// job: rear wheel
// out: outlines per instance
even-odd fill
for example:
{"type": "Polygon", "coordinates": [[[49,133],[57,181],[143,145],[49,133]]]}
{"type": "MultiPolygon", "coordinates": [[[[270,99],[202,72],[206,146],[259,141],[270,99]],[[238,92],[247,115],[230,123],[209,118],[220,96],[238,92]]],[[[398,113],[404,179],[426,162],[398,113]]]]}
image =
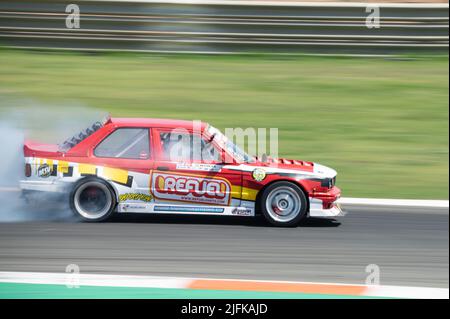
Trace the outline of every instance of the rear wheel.
{"type": "Polygon", "coordinates": [[[103,221],[109,218],[114,211],[116,204],[115,194],[110,185],[106,182],[97,178],[92,178],[88,177],[76,184],[70,198],[71,207],[75,214],[79,216],[83,221],[96,222],[103,221]]]}
{"type": "Polygon", "coordinates": [[[265,219],[275,226],[290,227],[295,226],[306,216],[307,210],[307,202],[306,197],[301,188],[294,184],[289,182],[276,182],[265,189],[261,197],[260,206],[265,219]]]}

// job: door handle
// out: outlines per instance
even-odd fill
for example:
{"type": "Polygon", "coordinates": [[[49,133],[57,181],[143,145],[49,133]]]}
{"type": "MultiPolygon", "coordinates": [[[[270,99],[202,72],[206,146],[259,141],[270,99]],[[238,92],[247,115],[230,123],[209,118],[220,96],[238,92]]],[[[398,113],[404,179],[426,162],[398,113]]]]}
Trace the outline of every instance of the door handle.
{"type": "Polygon", "coordinates": [[[158,165],[157,170],[164,171],[168,171],[169,169],[169,167],[165,166],[159,166],[158,165]]]}

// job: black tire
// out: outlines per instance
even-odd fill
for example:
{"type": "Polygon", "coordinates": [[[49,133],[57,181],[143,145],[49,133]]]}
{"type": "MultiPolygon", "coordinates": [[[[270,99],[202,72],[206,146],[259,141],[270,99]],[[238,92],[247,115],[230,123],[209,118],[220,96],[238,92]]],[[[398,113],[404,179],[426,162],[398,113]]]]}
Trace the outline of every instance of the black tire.
{"type": "Polygon", "coordinates": [[[72,191],[70,197],[70,206],[75,215],[79,217],[82,221],[89,222],[99,222],[107,220],[113,214],[117,204],[115,192],[107,182],[101,179],[94,177],[87,177],[77,182],[72,191]]]}
{"type": "Polygon", "coordinates": [[[270,185],[264,190],[260,199],[259,206],[266,220],[272,225],[280,227],[293,227],[298,225],[306,216],[308,209],[308,204],[306,196],[302,189],[294,183],[282,181],[280,182],[276,182],[270,185]],[[274,200],[276,204],[274,208],[274,200]]]}

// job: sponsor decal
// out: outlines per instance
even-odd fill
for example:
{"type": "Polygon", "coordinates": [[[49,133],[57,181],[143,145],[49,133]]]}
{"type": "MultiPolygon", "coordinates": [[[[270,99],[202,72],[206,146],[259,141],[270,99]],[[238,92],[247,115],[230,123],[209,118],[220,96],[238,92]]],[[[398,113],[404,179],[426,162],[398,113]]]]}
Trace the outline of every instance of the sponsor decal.
{"type": "Polygon", "coordinates": [[[223,213],[225,209],[221,208],[206,207],[190,206],[155,206],[153,211],[160,212],[183,212],[204,213],[223,213]]]}
{"type": "Polygon", "coordinates": [[[220,172],[222,168],[223,165],[214,164],[196,163],[187,163],[183,162],[177,164],[176,169],[181,170],[196,170],[201,171],[216,172],[220,172]]]}
{"type": "Polygon", "coordinates": [[[256,168],[252,173],[252,176],[254,180],[260,182],[264,180],[267,174],[266,175],[266,171],[260,168],[256,168]]]}
{"type": "Polygon", "coordinates": [[[228,180],[221,178],[214,178],[203,176],[183,174],[175,174],[160,172],[152,172],[151,183],[153,196],[158,199],[172,201],[177,201],[197,203],[228,206],[231,199],[231,185],[228,180]]]}
{"type": "Polygon", "coordinates": [[[119,200],[120,202],[131,201],[136,201],[151,202],[153,198],[151,195],[144,194],[138,193],[126,193],[119,196],[119,200]]]}
{"type": "Polygon", "coordinates": [[[252,216],[253,214],[251,209],[243,208],[236,208],[232,210],[232,215],[241,216],[252,216]]]}
{"type": "MultiPolygon", "coordinates": [[[[92,164],[80,163],[71,163],[63,161],[58,161],[58,164],[42,164],[37,168],[36,174],[38,177],[45,178],[52,176],[57,176],[58,172],[62,173],[62,177],[73,177],[75,172],[79,171],[75,176],[82,176],[98,175],[98,170],[103,167],[101,177],[123,186],[131,188],[133,183],[133,176],[130,176],[127,170],[110,167],[96,166],[92,164]]],[[[33,163],[45,161],[53,162],[53,160],[36,158],[37,159],[33,159],[33,163]]]]}
{"type": "Polygon", "coordinates": [[[37,171],[37,176],[43,178],[47,178],[52,175],[52,173],[53,171],[51,166],[47,164],[43,164],[41,165],[40,165],[37,171]]]}
{"type": "Polygon", "coordinates": [[[125,212],[131,211],[132,212],[146,211],[147,210],[147,206],[144,205],[146,204],[124,204],[122,207],[122,211],[125,212]]]}
{"type": "Polygon", "coordinates": [[[245,200],[243,201],[241,201],[241,206],[244,207],[253,209],[255,208],[255,204],[254,202],[250,202],[245,200]]]}

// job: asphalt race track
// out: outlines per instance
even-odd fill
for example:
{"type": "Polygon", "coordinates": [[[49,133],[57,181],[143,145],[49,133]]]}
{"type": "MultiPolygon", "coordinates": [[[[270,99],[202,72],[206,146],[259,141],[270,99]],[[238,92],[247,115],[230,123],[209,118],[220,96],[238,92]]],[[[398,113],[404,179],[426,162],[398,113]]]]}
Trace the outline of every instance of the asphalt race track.
{"type": "MultiPolygon", "coordinates": [[[[167,276],[287,280],[365,284],[366,275],[366,265],[373,264],[380,266],[381,284],[432,287],[449,287],[449,208],[375,208],[353,206],[346,208],[348,215],[334,220],[312,219],[297,228],[276,228],[268,226],[262,219],[240,218],[138,215],[116,217],[110,222],[98,224],[82,223],[70,219],[0,222],[0,271],[63,272],[68,264],[77,264],[83,273],[160,275],[167,276]]],[[[39,215],[47,208],[41,208],[31,213],[39,215]]]]}

